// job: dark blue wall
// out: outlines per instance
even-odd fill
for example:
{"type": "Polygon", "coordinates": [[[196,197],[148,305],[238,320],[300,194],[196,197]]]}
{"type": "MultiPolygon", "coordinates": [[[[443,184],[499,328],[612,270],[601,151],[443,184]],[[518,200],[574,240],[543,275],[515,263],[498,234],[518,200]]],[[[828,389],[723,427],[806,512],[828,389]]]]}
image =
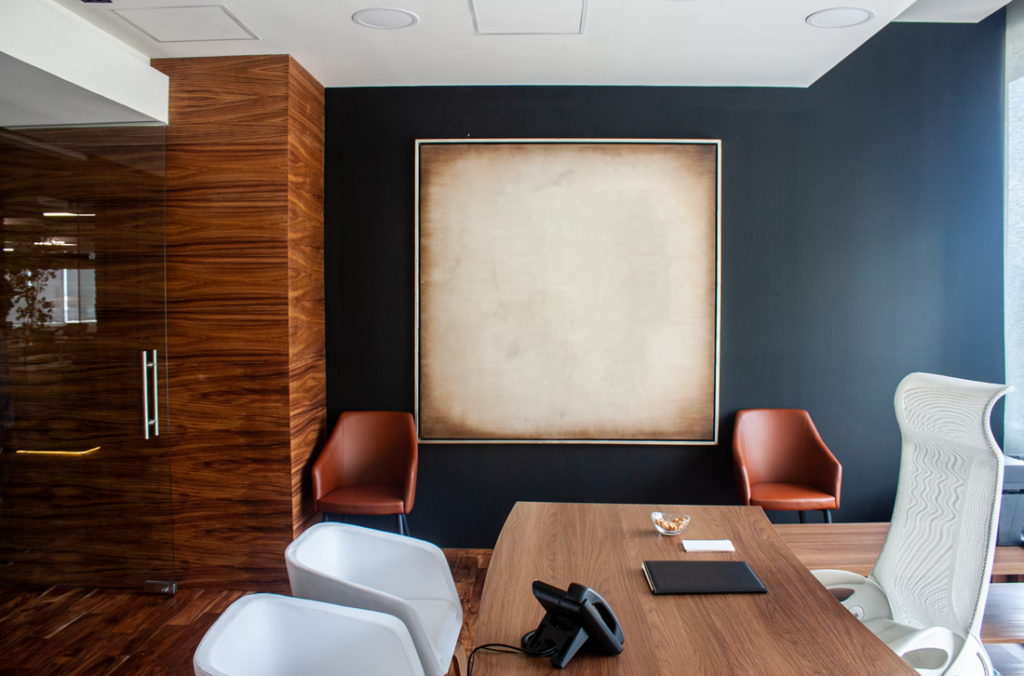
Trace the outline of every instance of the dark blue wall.
{"type": "MultiPolygon", "coordinates": [[[[326,214],[327,362],[329,424],[344,410],[373,409],[413,410],[414,139],[467,137],[700,138],[723,139],[720,442],[719,446],[422,445],[416,507],[409,520],[413,533],[447,547],[491,546],[515,500],[727,504],[735,500],[730,447],[735,410],[752,407],[805,407],[845,470],[839,521],[889,520],[895,492],[901,443],[891,400],[901,377],[918,370],[995,382],[1003,378],[1002,263],[1003,177],[1003,13],[979,25],[890,25],[809,89],[512,87],[330,89],[327,93],[326,214]]],[[[1001,437],[1001,408],[992,422],[1001,437]]],[[[792,514],[771,515],[780,521],[795,519],[792,514]]]]}

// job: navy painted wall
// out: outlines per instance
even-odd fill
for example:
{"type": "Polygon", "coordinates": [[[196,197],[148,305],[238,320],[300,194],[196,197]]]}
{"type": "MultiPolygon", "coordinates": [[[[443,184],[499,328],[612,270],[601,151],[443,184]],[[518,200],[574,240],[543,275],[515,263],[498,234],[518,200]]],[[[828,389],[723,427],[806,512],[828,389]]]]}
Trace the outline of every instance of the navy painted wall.
{"type": "MultiPolygon", "coordinates": [[[[330,425],[343,410],[376,409],[413,410],[414,139],[467,137],[700,138],[723,139],[722,279],[720,433],[719,446],[422,445],[416,506],[409,520],[415,535],[452,547],[490,547],[516,500],[723,504],[735,501],[730,447],[735,410],[752,407],[805,407],[845,469],[839,521],[889,520],[895,493],[901,441],[891,402],[903,375],[919,370],[994,382],[1003,378],[1002,261],[1003,177],[1003,17],[1001,13],[978,25],[890,25],[809,89],[546,87],[458,87],[331,89],[327,92],[326,259],[328,404],[330,425]]],[[[779,521],[795,520],[793,514],[772,514],[779,521]]],[[[1001,437],[1001,410],[992,421],[1001,437]]],[[[391,528],[392,521],[364,521],[391,528]]]]}

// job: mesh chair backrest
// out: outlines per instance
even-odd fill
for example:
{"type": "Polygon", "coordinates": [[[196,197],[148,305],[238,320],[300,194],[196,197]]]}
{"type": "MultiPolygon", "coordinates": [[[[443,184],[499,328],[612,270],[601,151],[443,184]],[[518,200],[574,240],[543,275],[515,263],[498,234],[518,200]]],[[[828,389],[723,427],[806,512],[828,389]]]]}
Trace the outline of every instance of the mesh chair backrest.
{"type": "Polygon", "coordinates": [[[919,628],[942,626],[961,636],[979,633],[993,559],[1003,474],[1003,455],[991,433],[988,420],[995,402],[1014,388],[921,373],[907,375],[896,390],[895,409],[902,436],[902,452],[899,482],[890,531],[871,576],[887,594],[895,621],[919,628]]]}

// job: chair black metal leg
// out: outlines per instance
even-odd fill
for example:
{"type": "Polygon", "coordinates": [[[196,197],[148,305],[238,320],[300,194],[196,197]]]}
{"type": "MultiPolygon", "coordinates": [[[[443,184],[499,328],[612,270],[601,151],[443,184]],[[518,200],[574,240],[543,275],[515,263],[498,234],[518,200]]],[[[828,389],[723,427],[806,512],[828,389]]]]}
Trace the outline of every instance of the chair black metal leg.
{"type": "Polygon", "coordinates": [[[826,510],[822,510],[824,515],[824,519],[825,523],[827,523],[831,524],[832,523],[832,519],[831,514],[829,509],[824,509],[826,510]]]}
{"type": "Polygon", "coordinates": [[[801,510],[798,513],[799,517],[799,521],[801,524],[805,523],[806,515],[805,516],[805,511],[801,510]]]}
{"type": "Polygon", "coordinates": [[[407,520],[407,516],[404,514],[399,514],[400,533],[406,536],[411,536],[407,520]]]}

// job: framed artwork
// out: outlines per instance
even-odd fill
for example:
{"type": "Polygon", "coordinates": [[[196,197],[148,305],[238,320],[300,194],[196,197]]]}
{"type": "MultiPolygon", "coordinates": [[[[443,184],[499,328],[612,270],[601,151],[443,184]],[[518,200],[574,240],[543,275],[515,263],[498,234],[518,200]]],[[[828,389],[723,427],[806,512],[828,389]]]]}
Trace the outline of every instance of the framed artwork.
{"type": "Polygon", "coordinates": [[[721,142],[716,140],[632,140],[473,139],[416,141],[416,421],[421,442],[470,443],[641,443],[716,444],[718,409],[721,142]]]}

